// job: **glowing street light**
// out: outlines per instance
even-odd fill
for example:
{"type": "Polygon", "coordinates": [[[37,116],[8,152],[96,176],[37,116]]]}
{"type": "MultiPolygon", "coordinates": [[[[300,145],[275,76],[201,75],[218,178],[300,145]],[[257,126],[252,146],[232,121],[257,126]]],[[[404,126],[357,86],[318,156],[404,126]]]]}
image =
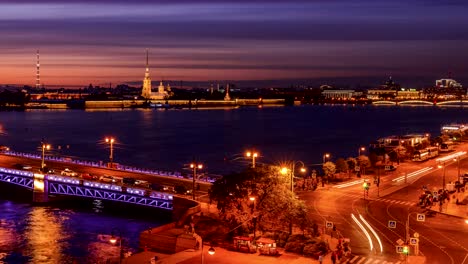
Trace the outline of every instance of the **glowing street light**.
{"type": "Polygon", "coordinates": [[[122,248],[122,234],[120,229],[116,228],[115,227],[112,231],[112,234],[110,239],[109,240],[110,243],[114,245],[119,241],[119,263],[122,263],[122,257],[123,253],[122,248]],[[115,231],[117,231],[119,235],[118,239],[114,234],[115,231]]]}
{"type": "Polygon", "coordinates": [[[358,151],[358,157],[362,156],[361,155],[361,152],[365,151],[365,147],[360,147],[358,151]]]}
{"type": "Polygon", "coordinates": [[[325,153],[323,156],[323,163],[324,163],[330,158],[330,154],[329,153],[325,153]]]}
{"type": "Polygon", "coordinates": [[[248,158],[252,158],[252,168],[255,168],[255,162],[256,158],[260,155],[257,152],[253,151],[254,152],[248,151],[247,151],[245,155],[248,158]]]}
{"type": "Polygon", "coordinates": [[[110,165],[111,169],[113,166],[113,146],[115,142],[115,138],[111,137],[106,137],[104,141],[110,145],[110,156],[109,154],[110,165]]]}
{"type": "Polygon", "coordinates": [[[43,142],[41,142],[42,156],[41,166],[41,170],[43,170],[45,167],[45,150],[50,150],[51,146],[50,144],[47,144],[43,142]]]}
{"type": "Polygon", "coordinates": [[[203,169],[203,164],[199,163],[196,163],[194,162],[190,164],[190,167],[193,171],[193,180],[192,193],[192,197],[194,201],[195,199],[195,186],[196,180],[197,170],[203,169]]]}

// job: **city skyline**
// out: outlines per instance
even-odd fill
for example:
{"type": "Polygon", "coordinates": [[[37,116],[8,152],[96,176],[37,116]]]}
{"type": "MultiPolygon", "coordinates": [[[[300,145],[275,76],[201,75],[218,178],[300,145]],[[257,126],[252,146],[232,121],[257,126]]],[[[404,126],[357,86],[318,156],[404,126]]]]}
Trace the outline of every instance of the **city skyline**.
{"type": "Polygon", "coordinates": [[[141,0],[129,4],[124,1],[73,1],[62,4],[58,1],[0,1],[0,31],[5,41],[1,42],[0,84],[25,84],[34,86],[36,77],[36,50],[41,50],[41,82],[46,85],[76,85],[141,82],[144,73],[145,51],[149,49],[152,62],[150,66],[153,79],[196,81],[220,80],[325,79],[364,79],[379,76],[383,79],[391,74],[397,79],[413,80],[416,84],[420,80],[433,80],[445,77],[451,72],[453,77],[463,83],[468,78],[466,62],[468,30],[458,26],[468,22],[464,14],[468,8],[468,4],[461,1],[415,1],[406,5],[404,1],[312,1],[256,1],[252,3],[245,1],[207,1],[197,4],[182,0],[154,2],[141,0]]]}

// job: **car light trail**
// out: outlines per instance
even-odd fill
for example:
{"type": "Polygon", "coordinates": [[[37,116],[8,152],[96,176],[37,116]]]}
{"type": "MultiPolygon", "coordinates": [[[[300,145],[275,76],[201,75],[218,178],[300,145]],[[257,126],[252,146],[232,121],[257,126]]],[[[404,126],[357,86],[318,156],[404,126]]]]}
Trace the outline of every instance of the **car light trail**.
{"type": "Polygon", "coordinates": [[[364,181],[362,180],[355,180],[357,181],[353,181],[348,183],[340,184],[333,187],[337,188],[343,188],[358,184],[362,183],[364,181]]]}
{"type": "Polygon", "coordinates": [[[362,216],[363,215],[359,215],[361,220],[368,228],[373,234],[376,238],[378,242],[380,247],[381,253],[383,253],[383,248],[382,243],[379,237],[372,227],[370,225],[362,216]]]}
{"type": "Polygon", "coordinates": [[[460,151],[444,157],[436,159],[436,162],[445,162],[458,157],[462,156],[466,154],[466,151],[460,151]]]}
{"type": "Polygon", "coordinates": [[[421,169],[417,171],[410,173],[407,174],[396,178],[391,181],[397,182],[407,179],[417,176],[428,171],[433,169],[433,167],[428,167],[421,169]]]}
{"type": "Polygon", "coordinates": [[[368,239],[369,241],[370,249],[372,252],[373,248],[373,243],[371,238],[368,232],[367,231],[358,220],[354,215],[355,214],[351,214],[351,216],[352,218],[361,229],[364,233],[368,239]]]}

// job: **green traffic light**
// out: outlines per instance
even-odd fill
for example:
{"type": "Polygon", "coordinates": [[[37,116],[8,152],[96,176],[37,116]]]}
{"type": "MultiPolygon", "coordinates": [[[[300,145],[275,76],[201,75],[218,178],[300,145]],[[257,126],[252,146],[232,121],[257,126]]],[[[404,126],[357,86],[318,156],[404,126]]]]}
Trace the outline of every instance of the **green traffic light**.
{"type": "Polygon", "coordinates": [[[409,249],[406,245],[404,248],[403,246],[403,253],[408,254],[409,253],[409,249]]]}

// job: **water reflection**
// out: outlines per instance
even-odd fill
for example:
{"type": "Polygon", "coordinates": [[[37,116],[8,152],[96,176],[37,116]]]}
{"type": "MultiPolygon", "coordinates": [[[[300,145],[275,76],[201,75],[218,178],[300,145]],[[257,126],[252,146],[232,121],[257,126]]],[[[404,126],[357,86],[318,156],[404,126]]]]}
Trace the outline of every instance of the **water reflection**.
{"type": "Polygon", "coordinates": [[[61,246],[57,243],[60,241],[66,241],[69,235],[65,234],[62,230],[61,225],[66,219],[62,218],[59,211],[52,210],[42,207],[34,207],[28,216],[29,220],[29,226],[26,230],[25,234],[25,238],[27,241],[27,246],[31,252],[30,254],[34,263],[61,263],[61,246]]]}
{"type": "Polygon", "coordinates": [[[123,205],[111,205],[99,200],[89,201],[75,201],[67,200],[66,203],[52,206],[35,206],[25,203],[6,201],[0,199],[0,264],[21,263],[104,263],[108,260],[112,263],[117,263],[119,255],[119,246],[109,243],[113,229],[117,227],[122,231],[124,252],[138,250],[140,232],[150,227],[155,227],[167,221],[170,216],[165,212],[160,213],[153,211],[149,211],[145,208],[139,208],[123,205]]]}

